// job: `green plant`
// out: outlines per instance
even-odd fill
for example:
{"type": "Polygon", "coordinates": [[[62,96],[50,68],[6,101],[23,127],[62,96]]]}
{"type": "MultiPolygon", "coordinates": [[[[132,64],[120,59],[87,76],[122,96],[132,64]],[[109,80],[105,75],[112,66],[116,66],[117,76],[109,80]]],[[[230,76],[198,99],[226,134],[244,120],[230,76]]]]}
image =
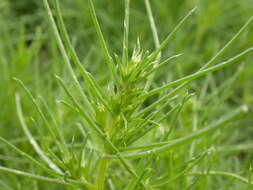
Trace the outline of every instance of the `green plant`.
{"type": "Polygon", "coordinates": [[[68,36],[57,0],[53,1],[55,16],[52,12],[47,0],[44,0],[49,19],[65,64],[74,83],[74,90],[68,86],[62,77],[56,76],[57,80],[67,96],[66,100],[59,101],[80,119],[78,125],[80,130],[78,134],[81,144],[75,144],[76,138],[68,139],[54,114],[50,112],[46,103],[40,102],[33,96],[25,85],[19,79],[15,79],[24,89],[41,118],[43,125],[40,129],[41,137],[46,131],[50,136],[50,144],[41,142],[43,147],[40,147],[27,127],[21,108],[20,97],[16,94],[16,105],[19,118],[22,128],[34,149],[44,163],[42,164],[1,137],[1,141],[30,161],[50,177],[39,176],[8,168],[0,167],[0,171],[11,173],[39,180],[87,189],[119,189],[123,188],[130,189],[145,189],[168,188],[176,180],[183,179],[184,183],[173,186],[188,189],[193,185],[191,176],[203,176],[210,175],[230,177],[252,186],[251,181],[232,173],[216,171],[209,171],[207,167],[201,167],[207,157],[217,150],[205,147],[195,152],[196,147],[193,142],[200,138],[234,122],[248,111],[247,106],[243,106],[232,111],[227,115],[205,127],[199,129],[195,127],[194,131],[182,137],[178,134],[175,127],[184,106],[193,101],[194,106],[198,107],[193,93],[188,93],[186,88],[191,81],[228,66],[241,60],[241,58],[253,50],[252,47],[227,60],[215,65],[215,63],[252,21],[252,17],[219,52],[198,71],[157,88],[154,81],[155,73],[181,55],[179,54],[163,59],[162,52],[175,35],[196,9],[192,9],[179,23],[160,45],[149,1],[145,1],[156,48],[155,52],[143,51],[138,40],[131,57],[129,55],[128,35],[129,31],[129,0],[125,0],[124,38],[121,59],[118,55],[111,56],[98,22],[92,1],[89,0],[92,20],[108,67],[111,74],[107,87],[101,87],[94,77],[83,67],[74,49],[68,36]],[[172,167],[173,163],[169,164],[164,164],[174,157],[168,153],[181,145],[190,145],[191,153],[184,158],[178,158],[177,167],[172,167]],[[72,63],[80,73],[84,82],[81,84],[72,63]],[[174,169],[168,172],[168,166],[174,169]],[[204,172],[196,170],[204,168],[204,172]],[[145,142],[148,137],[149,143],[145,142]]]}

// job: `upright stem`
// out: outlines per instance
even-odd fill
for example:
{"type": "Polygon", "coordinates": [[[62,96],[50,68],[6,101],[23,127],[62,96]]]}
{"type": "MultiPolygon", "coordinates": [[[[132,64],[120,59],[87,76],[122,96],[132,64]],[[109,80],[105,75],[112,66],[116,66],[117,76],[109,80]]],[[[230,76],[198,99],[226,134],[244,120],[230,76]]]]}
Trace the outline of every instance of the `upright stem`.
{"type": "Polygon", "coordinates": [[[106,157],[105,159],[102,155],[100,162],[99,171],[97,181],[97,190],[104,190],[105,179],[106,177],[106,173],[108,166],[109,161],[106,157]]]}
{"type": "Polygon", "coordinates": [[[129,39],[129,17],[130,11],[129,13],[130,5],[130,0],[125,0],[125,10],[124,27],[124,31],[123,48],[123,54],[122,58],[123,58],[122,62],[126,67],[126,65],[128,62],[128,51],[129,41],[128,43],[129,39]]]}
{"type": "MultiPolygon", "coordinates": [[[[160,43],[157,29],[154,19],[152,11],[149,0],[145,0],[146,11],[147,11],[148,16],[149,20],[152,33],[154,41],[156,51],[157,50],[158,50],[160,46],[160,43]]],[[[145,87],[146,90],[150,90],[149,89],[151,85],[155,75],[153,74],[150,76],[149,76],[146,84],[145,87]]],[[[157,63],[156,61],[155,67],[156,67],[161,57],[161,52],[160,52],[157,58],[157,63]]]]}

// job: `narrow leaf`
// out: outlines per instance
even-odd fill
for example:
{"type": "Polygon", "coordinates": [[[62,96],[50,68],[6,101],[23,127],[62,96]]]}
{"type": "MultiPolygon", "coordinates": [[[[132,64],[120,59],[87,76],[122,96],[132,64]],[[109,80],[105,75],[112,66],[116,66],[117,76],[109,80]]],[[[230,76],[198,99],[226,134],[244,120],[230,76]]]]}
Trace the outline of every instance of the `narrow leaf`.
{"type": "Polygon", "coordinates": [[[172,87],[176,86],[185,82],[189,82],[194,80],[209,73],[222,69],[232,64],[239,59],[245,55],[253,50],[253,47],[250,48],[231,58],[221,63],[211,67],[197,72],[193,74],[187,76],[177,80],[169,83],[161,87],[157,88],[142,96],[139,98],[146,98],[155,94],[159,93],[168,89],[172,87]]]}
{"type": "MultiPolygon", "coordinates": [[[[210,125],[210,126],[195,132],[190,135],[177,139],[171,142],[171,141],[159,147],[150,149],[151,150],[141,152],[125,154],[121,154],[122,157],[129,158],[135,158],[144,157],[170,150],[181,145],[183,145],[201,137],[206,135],[223,127],[233,121],[237,119],[241,116],[248,112],[248,110],[247,106],[241,106],[243,107],[237,109],[230,114],[226,116],[220,120],[210,125]]],[[[108,155],[109,157],[114,158],[116,157],[113,155],[108,155]]]]}

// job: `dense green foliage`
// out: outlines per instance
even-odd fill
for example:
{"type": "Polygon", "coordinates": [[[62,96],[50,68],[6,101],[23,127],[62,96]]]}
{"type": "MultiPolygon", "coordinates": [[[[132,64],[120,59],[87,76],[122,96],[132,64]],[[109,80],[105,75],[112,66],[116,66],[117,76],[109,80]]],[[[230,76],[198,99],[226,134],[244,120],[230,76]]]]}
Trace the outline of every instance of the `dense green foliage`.
{"type": "Polygon", "coordinates": [[[250,111],[253,105],[253,66],[252,62],[253,40],[253,5],[251,0],[201,0],[161,0],[123,1],[107,0],[42,1],[22,0],[15,3],[11,0],[1,0],[0,5],[0,171],[0,190],[33,189],[90,189],[174,189],[240,189],[251,190],[253,186],[251,163],[253,146],[252,137],[253,113],[250,111]]]}

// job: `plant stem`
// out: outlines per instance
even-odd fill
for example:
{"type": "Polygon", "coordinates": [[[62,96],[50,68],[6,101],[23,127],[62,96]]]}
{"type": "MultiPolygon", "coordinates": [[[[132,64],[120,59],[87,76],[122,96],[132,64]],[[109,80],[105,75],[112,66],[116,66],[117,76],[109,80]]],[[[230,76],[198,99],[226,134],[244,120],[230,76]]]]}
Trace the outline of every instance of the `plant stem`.
{"type": "Polygon", "coordinates": [[[10,168],[8,168],[0,166],[0,172],[3,172],[12,174],[25,177],[36,180],[51,183],[59,184],[67,186],[80,186],[88,188],[90,190],[95,190],[94,185],[87,182],[70,179],[67,180],[67,181],[63,179],[52,178],[38,175],[22,171],[10,168]]]}
{"type": "Polygon", "coordinates": [[[22,129],[29,140],[30,143],[33,147],[36,152],[47,165],[53,170],[57,173],[59,174],[63,174],[63,173],[59,167],[58,169],[58,166],[54,164],[54,162],[43,152],[38,144],[33,137],[28,128],[26,124],[25,120],[23,116],[20,100],[20,98],[19,94],[17,94],[15,95],[15,99],[17,110],[18,118],[19,118],[22,129]]]}
{"type": "Polygon", "coordinates": [[[219,176],[231,178],[246,184],[249,184],[251,186],[253,186],[253,184],[251,182],[250,183],[248,179],[233,173],[226,172],[216,171],[210,171],[206,172],[194,172],[189,174],[189,175],[200,176],[219,176]]]}
{"type": "Polygon", "coordinates": [[[101,157],[100,164],[99,172],[97,180],[97,189],[100,190],[104,190],[105,179],[106,177],[106,172],[108,167],[109,161],[107,158],[101,157]]]}
{"type": "Polygon", "coordinates": [[[21,176],[26,177],[37,180],[42,181],[48,182],[49,183],[53,183],[65,185],[71,185],[73,184],[64,181],[64,180],[52,178],[41,176],[29,173],[14,169],[4,167],[0,166],[0,171],[3,172],[10,173],[21,176]]]}

